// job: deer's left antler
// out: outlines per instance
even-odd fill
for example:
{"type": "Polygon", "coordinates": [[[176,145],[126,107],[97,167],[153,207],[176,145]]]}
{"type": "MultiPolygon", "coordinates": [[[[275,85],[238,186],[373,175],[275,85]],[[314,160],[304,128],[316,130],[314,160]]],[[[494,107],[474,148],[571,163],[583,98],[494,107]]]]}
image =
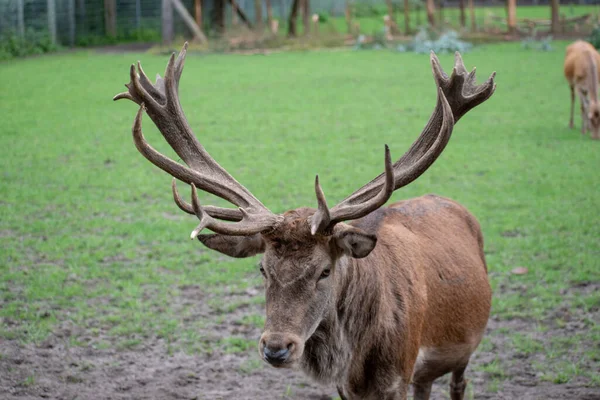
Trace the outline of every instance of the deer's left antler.
{"type": "Polygon", "coordinates": [[[406,153],[390,167],[393,171],[393,187],[391,191],[386,189],[389,185],[389,170],[380,175],[329,210],[324,209],[326,203],[321,187],[316,188],[319,208],[311,221],[312,232],[324,233],[331,230],[336,223],[362,217],[377,208],[374,204],[380,206],[388,200],[394,190],[407,185],[427,170],[442,152],[450,138],[454,124],[466,113],[489,98],[495,90],[495,71],[486,82],[480,85],[476,85],[475,74],[475,69],[468,74],[459,52],[455,53],[455,64],[450,78],[442,69],[438,59],[432,50],[431,55],[431,61],[434,78],[438,87],[438,103],[428,123],[421,134],[406,153]],[[387,193],[387,197],[383,197],[382,193],[387,193]]]}

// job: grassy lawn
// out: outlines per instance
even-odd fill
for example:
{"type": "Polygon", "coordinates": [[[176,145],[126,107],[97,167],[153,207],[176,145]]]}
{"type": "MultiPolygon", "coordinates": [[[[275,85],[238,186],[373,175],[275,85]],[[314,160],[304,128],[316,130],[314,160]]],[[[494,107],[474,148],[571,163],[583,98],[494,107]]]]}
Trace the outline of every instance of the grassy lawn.
{"type": "MultiPolygon", "coordinates": [[[[197,220],[179,211],[171,199],[170,177],[147,162],[136,150],[131,140],[131,126],[137,107],[131,102],[110,100],[128,80],[128,66],[140,58],[148,75],[163,72],[167,57],[144,54],[100,54],[80,51],[0,64],[0,149],[0,246],[0,340],[36,345],[69,326],[69,345],[134,350],[151,338],[163,338],[171,351],[200,354],[254,351],[255,343],[240,336],[217,337],[211,327],[232,323],[227,316],[242,309],[236,324],[253,327],[263,325],[261,279],[254,259],[233,260],[207,251],[187,238],[197,220]],[[206,297],[194,301],[180,302],[191,287],[201,288],[206,297]],[[199,304],[207,308],[203,318],[197,318],[199,304]]],[[[433,192],[460,201],[477,216],[483,227],[491,281],[494,287],[493,316],[496,326],[481,351],[496,351],[493,338],[505,338],[504,345],[523,354],[543,355],[534,359],[542,380],[561,384],[578,378],[587,385],[600,385],[591,372],[600,368],[599,348],[587,344],[599,343],[600,275],[600,144],[567,128],[570,94],[561,72],[565,43],[555,43],[553,52],[526,51],[517,44],[485,45],[463,56],[468,69],[477,66],[480,82],[496,70],[498,86],[495,96],[460,121],[445,152],[419,180],[394,194],[393,201],[433,192]],[[545,338],[544,333],[570,327],[578,321],[575,331],[566,329],[560,337],[545,338]],[[516,267],[527,267],[525,275],[510,273],[516,267]]],[[[389,143],[393,157],[399,158],[421,131],[436,103],[428,56],[377,51],[335,51],[246,56],[189,54],[179,92],[191,126],[212,156],[275,212],[316,204],[313,187],[316,172],[332,205],[382,171],[383,143],[389,143]]],[[[480,366],[498,390],[511,377],[503,373],[505,360],[495,359],[480,366]]],[[[143,127],[148,140],[159,150],[173,156],[147,116],[143,127]]],[[[446,72],[452,67],[452,56],[440,56],[446,72]]],[[[222,204],[206,195],[201,202],[222,204]]]]}
{"type": "MultiPolygon", "coordinates": [[[[476,24],[481,28],[486,20],[488,24],[502,27],[503,25],[486,17],[493,16],[506,18],[506,9],[504,6],[486,7],[475,7],[476,24]]],[[[380,32],[383,28],[383,15],[388,12],[384,5],[380,9],[381,16],[370,16],[358,17],[354,19],[360,24],[361,32],[365,34],[371,34],[376,32],[380,32]]],[[[542,19],[550,20],[551,16],[551,8],[547,5],[542,6],[517,6],[517,18],[542,19]]],[[[587,5],[561,5],[560,14],[568,18],[588,14],[596,15],[600,10],[599,6],[587,5]]],[[[443,16],[446,26],[450,26],[456,28],[460,27],[459,20],[459,11],[458,7],[448,7],[443,9],[443,16]]],[[[419,24],[423,25],[427,24],[427,15],[425,9],[418,11],[412,10],[410,13],[411,28],[415,29],[419,24]]],[[[331,18],[331,24],[339,32],[343,32],[347,31],[345,18],[343,16],[331,18]]],[[[397,22],[402,32],[404,28],[404,16],[403,9],[401,6],[396,15],[397,22]]],[[[467,26],[470,26],[470,15],[467,8],[466,14],[467,22],[467,26]]],[[[439,18],[440,10],[436,8],[436,22],[439,18]]]]}

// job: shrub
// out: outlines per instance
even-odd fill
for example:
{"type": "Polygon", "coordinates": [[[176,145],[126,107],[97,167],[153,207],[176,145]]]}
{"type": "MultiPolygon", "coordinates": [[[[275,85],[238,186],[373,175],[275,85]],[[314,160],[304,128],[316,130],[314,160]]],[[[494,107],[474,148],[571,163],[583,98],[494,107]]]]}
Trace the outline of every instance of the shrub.
{"type": "Polygon", "coordinates": [[[464,41],[460,40],[457,32],[450,30],[445,32],[436,38],[436,33],[425,28],[421,28],[410,44],[406,45],[401,45],[396,48],[399,52],[429,53],[432,49],[437,54],[452,53],[458,51],[462,53],[467,52],[472,48],[472,44],[464,41]]]}
{"type": "Polygon", "coordinates": [[[592,31],[588,40],[596,49],[600,49],[600,25],[595,27],[592,31]]]}
{"type": "Polygon", "coordinates": [[[552,44],[551,46],[553,37],[550,35],[543,37],[539,39],[536,38],[536,31],[534,30],[530,36],[524,39],[521,43],[524,49],[530,49],[544,51],[553,51],[552,44]]]}
{"type": "Polygon", "coordinates": [[[48,33],[43,31],[36,31],[32,29],[28,29],[22,37],[13,31],[9,31],[0,36],[0,60],[6,60],[15,57],[21,57],[46,53],[57,50],[58,48],[52,41],[48,33]]]}

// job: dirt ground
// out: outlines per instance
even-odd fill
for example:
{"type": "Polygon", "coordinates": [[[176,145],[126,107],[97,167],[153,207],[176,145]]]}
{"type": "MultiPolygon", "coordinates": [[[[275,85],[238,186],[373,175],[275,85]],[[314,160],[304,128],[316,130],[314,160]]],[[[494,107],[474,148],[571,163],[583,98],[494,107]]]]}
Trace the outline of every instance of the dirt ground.
{"type": "MultiPolygon", "coordinates": [[[[189,399],[332,399],[337,395],[334,387],[321,386],[313,383],[299,371],[274,369],[260,362],[256,350],[234,353],[217,350],[209,354],[204,353],[191,355],[180,352],[172,353],[163,339],[148,339],[133,350],[100,349],[85,344],[88,333],[73,326],[60,326],[46,341],[36,346],[15,341],[0,341],[0,399],[189,399]],[[70,338],[73,334],[85,343],[79,346],[70,345],[70,338]]],[[[585,378],[576,377],[563,385],[540,380],[541,373],[533,367],[535,362],[544,362],[544,353],[522,354],[507,344],[506,336],[502,332],[530,332],[532,323],[527,321],[499,321],[493,318],[489,321],[487,338],[491,341],[475,354],[467,373],[470,384],[466,398],[487,399],[565,399],[600,400],[600,387],[587,387],[589,383],[585,378]],[[490,385],[494,375],[477,367],[491,363],[499,359],[503,370],[499,386],[490,385]]],[[[241,316],[261,311],[261,305],[248,305],[234,311],[203,333],[215,337],[240,336],[254,340],[260,336],[260,329],[238,323],[241,316]]],[[[196,317],[207,318],[213,313],[206,304],[206,296],[198,286],[187,286],[179,299],[182,303],[197,302],[196,317]]],[[[545,331],[542,337],[548,340],[559,335],[569,335],[581,328],[575,315],[570,325],[545,331]]],[[[431,399],[448,399],[447,389],[448,381],[446,376],[437,381],[431,399]]],[[[263,295],[257,287],[249,293],[232,294],[228,300],[238,301],[244,297],[250,298],[263,295]]],[[[597,321],[600,313],[588,317],[597,321]]]]}

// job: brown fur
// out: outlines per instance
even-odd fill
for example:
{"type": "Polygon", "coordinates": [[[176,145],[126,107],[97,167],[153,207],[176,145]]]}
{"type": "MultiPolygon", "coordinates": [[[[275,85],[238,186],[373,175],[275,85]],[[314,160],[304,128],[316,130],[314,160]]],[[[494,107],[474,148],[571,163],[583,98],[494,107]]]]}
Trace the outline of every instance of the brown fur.
{"type": "Polygon", "coordinates": [[[569,85],[571,92],[571,104],[569,125],[570,129],[574,127],[573,120],[575,96],[575,91],[579,95],[581,106],[582,126],[581,130],[583,135],[590,130],[592,139],[600,139],[600,105],[598,101],[598,82],[600,78],[600,55],[591,44],[583,41],[577,41],[567,47],[564,66],[564,73],[569,85]]]}
{"type": "MultiPolygon", "coordinates": [[[[265,253],[262,262],[265,273],[267,317],[259,348],[262,357],[266,345],[277,349],[292,348],[292,356],[279,367],[297,365],[318,381],[336,384],[343,399],[405,399],[410,382],[414,383],[416,399],[428,399],[433,380],[452,371],[451,399],[463,399],[465,383],[463,374],[470,357],[482,338],[491,307],[491,293],[483,251],[483,241],[478,222],[464,207],[449,199],[429,195],[392,204],[350,224],[338,224],[330,236],[310,234],[310,219],[315,210],[304,208],[285,213],[283,221],[272,231],[263,235],[265,253]],[[372,251],[365,258],[355,258],[338,242],[354,234],[378,239],[372,251]],[[320,276],[330,266],[330,277],[319,280],[320,276]]],[[[248,241],[249,248],[256,245],[254,238],[248,241]]]]}

